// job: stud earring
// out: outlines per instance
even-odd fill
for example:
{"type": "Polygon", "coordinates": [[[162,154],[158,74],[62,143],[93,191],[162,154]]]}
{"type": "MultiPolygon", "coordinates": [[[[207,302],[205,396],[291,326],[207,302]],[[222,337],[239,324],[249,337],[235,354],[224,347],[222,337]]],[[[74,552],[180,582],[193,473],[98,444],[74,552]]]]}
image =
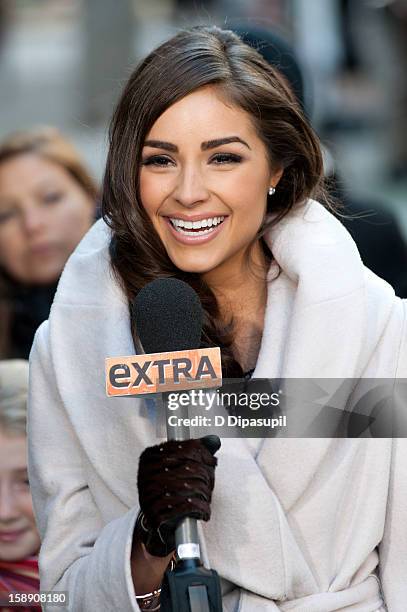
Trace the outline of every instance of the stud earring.
{"type": "Polygon", "coordinates": [[[268,195],[272,196],[275,192],[276,191],[275,187],[271,186],[270,186],[268,190],[268,195]]]}

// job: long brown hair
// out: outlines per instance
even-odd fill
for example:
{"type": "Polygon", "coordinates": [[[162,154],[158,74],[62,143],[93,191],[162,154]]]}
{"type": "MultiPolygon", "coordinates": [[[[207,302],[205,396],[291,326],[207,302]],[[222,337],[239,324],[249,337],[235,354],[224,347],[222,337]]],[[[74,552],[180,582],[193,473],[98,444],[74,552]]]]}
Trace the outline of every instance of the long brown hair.
{"type": "Polygon", "coordinates": [[[130,302],[145,284],[159,277],[177,277],[187,282],[199,293],[205,312],[203,341],[206,345],[221,346],[225,376],[241,375],[241,368],[233,358],[231,347],[233,337],[230,327],[222,323],[216,297],[199,275],[180,271],[170,260],[142,205],[139,195],[139,170],[143,143],[154,123],[167,108],[190,93],[205,85],[214,85],[226,99],[249,114],[260,137],[267,149],[272,167],[284,169],[277,191],[268,201],[268,212],[273,212],[272,220],[268,219],[260,230],[259,237],[282,218],[295,206],[312,196],[324,200],[322,157],[318,139],[305,118],[297,101],[281,77],[261,56],[257,51],[247,45],[234,33],[217,28],[199,26],[179,33],[147,56],[131,75],[117,106],[110,127],[110,144],[103,187],[102,208],[104,218],[113,231],[110,252],[113,269],[120,280],[130,302]]]}

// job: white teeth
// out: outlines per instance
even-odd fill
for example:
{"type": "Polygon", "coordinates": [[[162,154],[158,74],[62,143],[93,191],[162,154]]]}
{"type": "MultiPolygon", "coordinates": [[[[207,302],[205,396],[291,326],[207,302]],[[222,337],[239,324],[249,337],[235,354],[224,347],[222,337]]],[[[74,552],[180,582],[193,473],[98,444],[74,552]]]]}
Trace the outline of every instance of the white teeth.
{"type": "Polygon", "coordinates": [[[201,236],[212,232],[213,230],[214,232],[214,228],[210,229],[206,229],[199,231],[192,232],[188,231],[186,231],[182,228],[177,228],[177,230],[178,232],[188,236],[201,236]]]}
{"type": "Polygon", "coordinates": [[[205,228],[214,228],[222,222],[226,218],[224,216],[208,218],[197,221],[185,221],[180,219],[174,218],[170,218],[171,223],[177,230],[188,235],[192,234],[198,236],[213,230],[211,229],[200,232],[196,231],[205,228]],[[192,230],[190,229],[196,230],[193,232],[187,232],[183,230],[192,230]]]}

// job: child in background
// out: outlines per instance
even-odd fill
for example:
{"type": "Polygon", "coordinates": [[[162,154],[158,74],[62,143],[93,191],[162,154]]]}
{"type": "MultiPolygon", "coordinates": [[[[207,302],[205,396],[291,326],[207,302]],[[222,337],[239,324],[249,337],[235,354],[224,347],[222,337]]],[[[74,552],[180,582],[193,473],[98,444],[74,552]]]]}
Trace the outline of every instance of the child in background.
{"type": "Polygon", "coordinates": [[[28,378],[28,363],[24,360],[0,360],[0,608],[1,612],[9,611],[41,610],[40,606],[8,607],[9,595],[13,593],[37,593],[39,589],[38,564],[37,555],[40,545],[40,540],[35,521],[27,472],[26,413],[28,378]]]}

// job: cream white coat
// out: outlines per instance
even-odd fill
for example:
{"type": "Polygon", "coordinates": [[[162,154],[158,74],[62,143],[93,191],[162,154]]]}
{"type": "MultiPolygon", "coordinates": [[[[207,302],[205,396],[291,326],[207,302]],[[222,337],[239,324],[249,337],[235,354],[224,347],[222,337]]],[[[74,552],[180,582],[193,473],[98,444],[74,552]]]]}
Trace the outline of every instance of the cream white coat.
{"type": "MultiPolygon", "coordinates": [[[[229,612],[334,612],[371,612],[384,609],[379,586],[380,581],[389,612],[406,612],[407,603],[407,441],[403,439],[279,439],[265,439],[259,444],[241,439],[224,439],[219,454],[211,522],[202,525],[201,538],[206,562],[221,574],[224,593],[224,609],[229,612]]],[[[146,446],[157,443],[154,419],[142,399],[105,397],[104,357],[134,354],[126,298],[111,272],[108,253],[109,229],[99,220],[71,256],[61,280],[49,320],[39,328],[31,356],[31,393],[29,409],[29,468],[35,510],[43,543],[40,556],[41,589],[68,590],[72,612],[128,612],[137,610],[129,564],[133,528],[138,508],[136,478],[139,455],[146,446]]],[[[318,203],[310,201],[306,207],[291,214],[266,237],[282,273],[277,277],[275,265],[271,268],[264,333],[254,377],[407,377],[406,304],[394,296],[391,287],[363,267],[353,241],[339,222],[318,203]]]]}

